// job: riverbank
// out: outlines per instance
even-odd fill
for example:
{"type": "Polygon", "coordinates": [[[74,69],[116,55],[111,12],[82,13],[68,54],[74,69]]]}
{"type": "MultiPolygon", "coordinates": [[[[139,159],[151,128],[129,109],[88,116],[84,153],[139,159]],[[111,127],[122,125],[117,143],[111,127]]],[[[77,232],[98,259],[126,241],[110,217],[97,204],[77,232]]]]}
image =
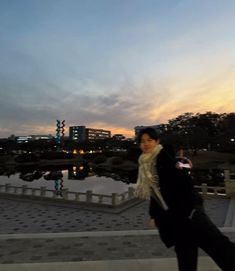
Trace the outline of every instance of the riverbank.
{"type": "Polygon", "coordinates": [[[37,161],[17,162],[14,157],[7,157],[7,159],[1,161],[0,166],[10,167],[25,166],[29,166],[36,165],[40,166],[55,165],[75,165],[84,161],[83,160],[79,155],[78,157],[76,157],[68,159],[40,159],[37,161]]]}
{"type": "MultiPolygon", "coordinates": [[[[193,165],[194,168],[198,168],[207,169],[213,168],[224,169],[235,170],[235,154],[215,152],[213,151],[198,151],[197,155],[188,155],[187,157],[192,161],[193,165]]],[[[103,161],[98,163],[97,164],[95,160],[91,162],[90,161],[90,165],[95,168],[101,169],[105,169],[109,171],[115,169],[120,169],[126,171],[130,170],[134,170],[138,168],[138,166],[137,162],[132,161],[124,159],[120,157],[112,156],[114,157],[105,158],[107,159],[103,161]]]]}
{"type": "MultiPolygon", "coordinates": [[[[84,160],[82,156],[77,156],[73,158],[59,159],[40,159],[37,161],[17,162],[15,159],[15,156],[6,155],[0,157],[0,166],[12,167],[15,166],[29,166],[36,165],[40,166],[53,165],[75,165],[84,162],[88,162],[91,167],[109,170],[115,169],[119,169],[128,171],[137,169],[138,165],[137,162],[129,160],[119,157],[115,156],[111,157],[105,157],[101,154],[102,158],[106,158],[101,162],[97,163],[96,159],[89,161],[84,160]]],[[[226,169],[235,170],[235,154],[210,151],[206,151],[200,150],[202,151],[198,151],[197,155],[187,155],[191,160],[193,164],[194,168],[211,168],[226,169]]]]}

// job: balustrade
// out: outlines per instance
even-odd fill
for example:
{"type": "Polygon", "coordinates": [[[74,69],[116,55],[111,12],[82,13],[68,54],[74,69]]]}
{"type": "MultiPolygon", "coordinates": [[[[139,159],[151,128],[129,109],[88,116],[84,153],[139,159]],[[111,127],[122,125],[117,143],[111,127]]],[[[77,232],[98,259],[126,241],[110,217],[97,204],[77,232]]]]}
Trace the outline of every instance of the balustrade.
{"type": "Polygon", "coordinates": [[[96,194],[89,190],[85,192],[71,192],[67,189],[63,189],[61,194],[58,196],[58,191],[54,190],[49,190],[45,187],[35,188],[31,188],[26,185],[20,186],[13,186],[8,183],[0,186],[0,193],[4,194],[22,196],[28,196],[36,198],[46,198],[58,200],[92,203],[97,203],[100,205],[110,205],[114,207],[117,206],[134,198],[134,189],[129,187],[128,191],[120,194],[114,193],[110,195],[96,194]]]}
{"type": "Polygon", "coordinates": [[[233,196],[234,198],[235,194],[235,172],[231,172],[230,170],[226,170],[224,171],[225,181],[224,179],[225,184],[226,194],[229,196],[233,196]]]}
{"type": "MultiPolygon", "coordinates": [[[[36,198],[50,198],[55,200],[79,202],[94,203],[101,205],[110,205],[114,207],[126,202],[130,200],[135,198],[135,190],[133,187],[129,187],[127,191],[121,194],[113,193],[110,195],[96,194],[89,190],[85,192],[72,192],[67,189],[63,189],[60,194],[54,190],[49,190],[43,186],[39,188],[31,188],[26,185],[20,186],[13,186],[8,183],[0,186],[0,194],[7,194],[21,196],[28,196],[36,198]]],[[[235,191],[235,172],[233,173],[225,169],[225,187],[209,186],[205,183],[200,186],[195,186],[196,190],[203,195],[228,196],[234,195],[235,191]]]]}

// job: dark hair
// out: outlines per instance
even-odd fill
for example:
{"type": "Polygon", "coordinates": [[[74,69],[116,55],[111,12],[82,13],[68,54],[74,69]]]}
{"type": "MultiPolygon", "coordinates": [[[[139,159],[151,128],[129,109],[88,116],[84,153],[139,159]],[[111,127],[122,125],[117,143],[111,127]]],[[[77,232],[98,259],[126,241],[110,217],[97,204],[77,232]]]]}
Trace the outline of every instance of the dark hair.
{"type": "Polygon", "coordinates": [[[175,151],[178,152],[182,150],[183,152],[184,150],[185,149],[181,146],[176,146],[175,151]]]}
{"type": "Polygon", "coordinates": [[[144,128],[140,130],[137,136],[136,140],[138,144],[140,144],[142,136],[144,135],[142,134],[147,134],[151,139],[158,140],[159,138],[159,136],[155,129],[151,127],[146,127],[148,128],[144,128]]]}

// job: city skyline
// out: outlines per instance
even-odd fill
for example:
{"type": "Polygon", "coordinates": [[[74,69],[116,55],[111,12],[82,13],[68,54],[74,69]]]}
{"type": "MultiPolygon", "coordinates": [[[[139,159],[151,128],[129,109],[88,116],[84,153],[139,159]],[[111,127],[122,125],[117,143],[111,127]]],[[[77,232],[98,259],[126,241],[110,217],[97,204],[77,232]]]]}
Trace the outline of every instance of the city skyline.
{"type": "Polygon", "coordinates": [[[1,0],[0,5],[0,117],[0,138],[16,133],[24,135],[33,134],[55,134],[56,119],[66,119],[66,126],[81,125],[109,130],[114,134],[123,134],[128,137],[132,136],[134,127],[140,125],[152,125],[164,123],[173,118],[186,112],[201,113],[208,112],[225,113],[234,112],[235,96],[234,57],[235,31],[233,26],[235,22],[235,2],[231,0],[224,1],[218,0],[147,0],[126,0],[114,1],[106,0],[90,1],[61,0],[55,1],[31,1],[27,0],[17,1],[9,1],[1,0]]]}

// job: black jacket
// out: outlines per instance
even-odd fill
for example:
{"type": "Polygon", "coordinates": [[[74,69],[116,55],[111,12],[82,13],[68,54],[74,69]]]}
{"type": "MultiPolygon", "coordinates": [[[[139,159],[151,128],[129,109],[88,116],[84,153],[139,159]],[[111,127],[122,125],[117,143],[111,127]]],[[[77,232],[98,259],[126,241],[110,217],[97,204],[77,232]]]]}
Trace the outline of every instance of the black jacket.
{"type": "Polygon", "coordinates": [[[171,146],[164,146],[157,158],[156,165],[159,178],[159,184],[161,193],[170,210],[167,211],[163,210],[159,205],[155,199],[151,196],[149,212],[151,217],[155,219],[162,241],[169,247],[175,244],[175,238],[189,229],[190,223],[189,217],[193,209],[198,208],[202,208],[203,204],[203,201],[199,194],[194,189],[191,177],[185,169],[176,169],[176,161],[173,149],[171,146]]]}

